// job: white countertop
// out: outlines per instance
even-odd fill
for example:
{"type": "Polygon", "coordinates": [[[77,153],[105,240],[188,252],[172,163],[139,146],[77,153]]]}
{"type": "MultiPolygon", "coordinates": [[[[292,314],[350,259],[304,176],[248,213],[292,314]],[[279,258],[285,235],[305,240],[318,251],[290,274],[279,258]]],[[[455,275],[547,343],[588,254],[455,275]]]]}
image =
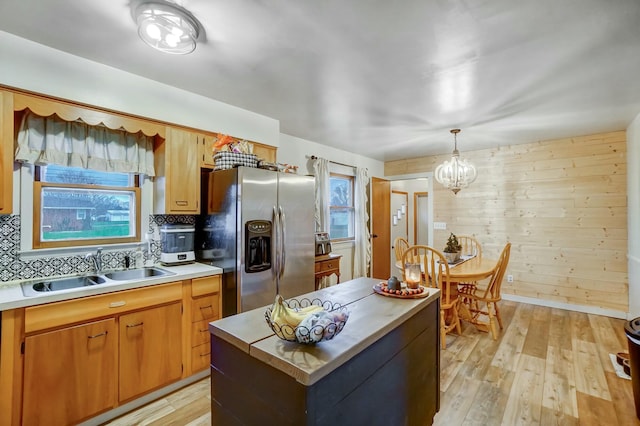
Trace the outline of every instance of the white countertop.
{"type": "MultiPolygon", "coordinates": [[[[22,282],[0,283],[0,311],[71,299],[143,287],[206,276],[221,274],[223,269],[199,263],[194,263],[176,266],[154,265],[155,266],[175,273],[175,275],[161,276],[134,281],[110,281],[105,283],[52,292],[44,292],[35,296],[25,296],[21,287],[22,282]]],[[[40,279],[40,281],[51,280],[52,276],[40,279]]],[[[38,282],[38,279],[31,279],[23,282],[38,282]]]]}

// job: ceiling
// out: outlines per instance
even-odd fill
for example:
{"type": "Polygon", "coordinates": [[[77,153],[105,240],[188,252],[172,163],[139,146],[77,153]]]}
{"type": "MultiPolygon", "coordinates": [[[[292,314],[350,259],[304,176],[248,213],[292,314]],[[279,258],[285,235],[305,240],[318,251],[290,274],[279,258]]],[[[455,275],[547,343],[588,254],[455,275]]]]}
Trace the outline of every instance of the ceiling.
{"type": "Polygon", "coordinates": [[[457,142],[462,152],[478,149],[624,129],[640,111],[640,1],[634,0],[314,0],[185,0],[181,2],[202,24],[205,33],[193,54],[181,56],[163,54],[146,46],[138,37],[128,0],[91,1],[83,0],[1,0],[0,5],[0,30],[85,58],[199,94],[280,120],[281,132],[383,161],[450,152],[454,146],[450,128],[461,127],[457,142]]]}

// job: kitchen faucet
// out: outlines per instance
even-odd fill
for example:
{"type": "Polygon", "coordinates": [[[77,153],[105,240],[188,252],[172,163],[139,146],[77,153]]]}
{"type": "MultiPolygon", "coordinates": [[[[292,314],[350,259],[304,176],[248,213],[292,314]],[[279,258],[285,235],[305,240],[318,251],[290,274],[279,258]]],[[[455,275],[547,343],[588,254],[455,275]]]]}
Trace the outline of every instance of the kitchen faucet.
{"type": "Polygon", "coordinates": [[[95,270],[96,274],[100,274],[102,271],[102,263],[101,258],[102,248],[98,248],[95,254],[93,253],[87,253],[85,256],[85,260],[89,260],[90,259],[93,263],[95,270]]]}

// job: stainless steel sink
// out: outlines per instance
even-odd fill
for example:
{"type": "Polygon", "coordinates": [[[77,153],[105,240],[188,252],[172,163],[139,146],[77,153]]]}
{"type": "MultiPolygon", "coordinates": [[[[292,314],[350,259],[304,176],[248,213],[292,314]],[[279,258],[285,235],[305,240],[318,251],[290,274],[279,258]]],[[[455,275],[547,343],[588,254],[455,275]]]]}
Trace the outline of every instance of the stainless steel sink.
{"type": "Polygon", "coordinates": [[[103,277],[97,276],[81,276],[77,277],[63,278],[27,283],[22,285],[23,294],[26,296],[32,296],[44,292],[50,292],[75,288],[79,287],[88,286],[105,283],[106,281],[103,277]]]}
{"type": "Polygon", "coordinates": [[[72,277],[47,280],[32,281],[27,283],[22,284],[22,288],[24,296],[35,296],[47,292],[53,292],[81,287],[107,283],[111,281],[116,281],[120,282],[129,281],[139,281],[156,277],[176,275],[175,273],[156,267],[143,267],[145,268],[115,271],[97,275],[72,277]]]}
{"type": "Polygon", "coordinates": [[[175,273],[162,269],[155,267],[145,267],[145,268],[116,271],[103,274],[107,278],[111,280],[121,281],[136,280],[147,278],[162,276],[175,275],[175,273]]]}

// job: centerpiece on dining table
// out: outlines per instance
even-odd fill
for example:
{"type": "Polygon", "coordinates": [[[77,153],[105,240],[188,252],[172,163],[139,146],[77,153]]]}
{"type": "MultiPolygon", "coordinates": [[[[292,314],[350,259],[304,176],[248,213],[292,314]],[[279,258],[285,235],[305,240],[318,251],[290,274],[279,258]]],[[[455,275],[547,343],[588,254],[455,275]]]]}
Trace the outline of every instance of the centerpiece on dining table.
{"type": "Polygon", "coordinates": [[[448,263],[451,264],[458,262],[460,258],[462,247],[457,238],[455,234],[451,233],[448,239],[445,247],[443,253],[448,263]]]}

